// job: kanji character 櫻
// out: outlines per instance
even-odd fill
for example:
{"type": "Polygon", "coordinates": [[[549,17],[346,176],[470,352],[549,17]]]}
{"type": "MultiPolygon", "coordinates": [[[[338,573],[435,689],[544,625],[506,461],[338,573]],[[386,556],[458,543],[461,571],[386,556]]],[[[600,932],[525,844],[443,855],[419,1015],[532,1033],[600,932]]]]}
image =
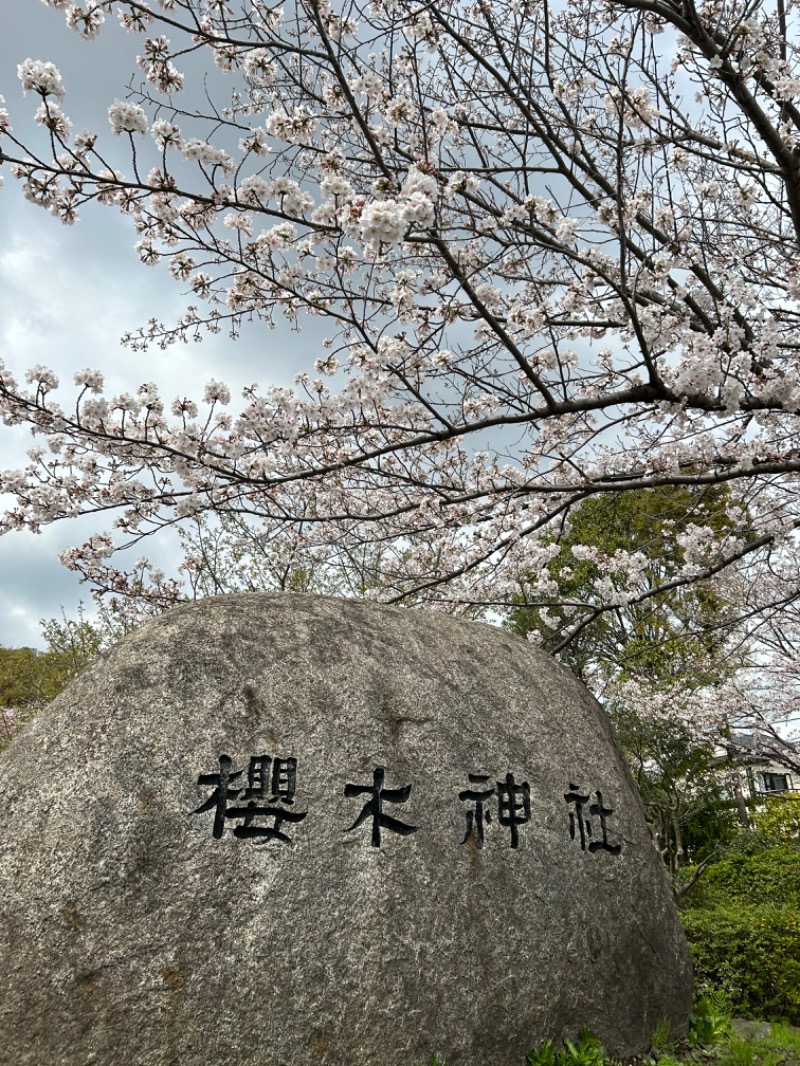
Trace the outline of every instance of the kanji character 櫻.
{"type": "Polygon", "coordinates": [[[604,805],[601,790],[595,790],[596,802],[589,804],[590,795],[579,793],[577,785],[570,783],[568,792],[564,794],[565,801],[575,807],[569,814],[569,830],[571,839],[578,839],[582,850],[587,850],[591,853],[604,850],[614,855],[621,853],[621,844],[612,845],[608,839],[607,819],[613,814],[613,809],[604,805]],[[585,814],[588,805],[588,815],[599,819],[600,833],[601,839],[593,839],[592,826],[585,814]]]}
{"type": "Polygon", "coordinates": [[[385,771],[383,767],[376,767],[373,771],[373,782],[371,786],[347,784],[344,789],[345,796],[352,797],[363,794],[369,794],[372,798],[368,801],[355,821],[345,832],[351,831],[371,817],[372,824],[371,845],[378,848],[381,842],[380,831],[383,827],[404,837],[417,831],[419,827],[411,826],[383,813],[383,803],[404,803],[408,800],[412,785],[390,789],[384,788],[385,771]]]}
{"type": "Polygon", "coordinates": [[[231,788],[231,783],[242,775],[242,771],[231,772],[232,759],[225,755],[219,757],[220,774],[200,774],[198,784],[215,785],[214,793],[194,813],[215,809],[214,837],[221,838],[225,819],[240,820],[241,824],[233,826],[234,836],[265,842],[275,838],[291,845],[292,839],[280,829],[283,822],[296,823],[306,818],[308,812],[298,812],[279,805],[292,805],[294,801],[297,762],[296,758],[274,759],[265,755],[251,757],[248,769],[247,788],[231,788]],[[272,824],[261,824],[261,820],[272,820],[272,824]]]}

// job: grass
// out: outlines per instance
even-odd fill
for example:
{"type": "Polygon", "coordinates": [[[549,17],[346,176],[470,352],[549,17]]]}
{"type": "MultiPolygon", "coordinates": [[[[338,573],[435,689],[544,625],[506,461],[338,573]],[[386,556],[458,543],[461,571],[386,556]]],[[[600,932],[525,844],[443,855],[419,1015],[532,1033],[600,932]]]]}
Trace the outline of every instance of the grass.
{"type": "MultiPolygon", "coordinates": [[[[688,1038],[678,1042],[671,1040],[668,1023],[660,1023],[652,1034],[650,1053],[626,1065],[606,1056],[601,1044],[588,1030],[582,1030],[576,1042],[565,1037],[562,1048],[550,1040],[527,1054],[527,1066],[800,1066],[800,1029],[780,1022],[764,1023],[750,1021],[735,1025],[727,1014],[710,1000],[703,999],[696,1004],[691,1015],[688,1038]]],[[[433,1054],[426,1066],[447,1066],[444,1060],[433,1054]]]]}

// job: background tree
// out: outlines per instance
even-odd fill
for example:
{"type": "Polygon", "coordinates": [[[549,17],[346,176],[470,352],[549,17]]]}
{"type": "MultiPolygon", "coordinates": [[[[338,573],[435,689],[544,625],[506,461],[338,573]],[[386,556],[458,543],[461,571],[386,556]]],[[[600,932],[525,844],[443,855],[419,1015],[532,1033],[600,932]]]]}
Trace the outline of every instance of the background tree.
{"type": "Polygon", "coordinates": [[[34,649],[25,647],[21,648],[10,648],[0,647],[0,706],[6,708],[22,706],[27,702],[31,694],[30,687],[27,678],[32,674],[37,653],[34,649]]]}
{"type": "Polygon", "coordinates": [[[675,715],[653,715],[646,717],[626,707],[613,705],[610,712],[642,797],[654,841],[671,875],[676,898],[680,901],[722,846],[736,835],[737,823],[725,767],[717,756],[715,738],[709,735],[699,740],[691,723],[682,721],[675,715]],[[678,874],[688,862],[694,863],[696,876],[682,881],[678,874]]]}
{"type": "Polygon", "coordinates": [[[800,660],[797,655],[800,644],[800,616],[796,602],[787,602],[773,575],[767,574],[761,588],[747,592],[755,596],[759,605],[776,594],[768,612],[755,611],[756,624],[748,628],[747,637],[759,651],[753,669],[743,673],[736,686],[735,699],[746,727],[752,735],[760,755],[766,757],[800,775],[800,660]]]}
{"type": "Polygon", "coordinates": [[[791,791],[775,796],[765,797],[759,804],[753,815],[754,826],[767,842],[776,845],[792,845],[800,848],[800,791],[791,791]]]}
{"type": "MultiPolygon", "coordinates": [[[[357,598],[379,597],[390,586],[398,587],[402,581],[405,553],[402,544],[353,546],[335,542],[319,545],[312,522],[310,530],[300,523],[272,536],[259,536],[241,516],[224,514],[216,517],[199,516],[178,531],[185,558],[182,564],[189,598],[236,592],[298,592],[357,598]]],[[[124,611],[124,605],[116,601],[115,611],[124,611]]]]}
{"type": "Polygon", "coordinates": [[[29,648],[0,648],[0,750],[5,748],[19,728],[38,710],[57,696],[75,676],[83,670],[101,649],[109,645],[119,634],[119,621],[110,626],[108,615],[96,622],[87,621],[81,606],[76,619],[69,619],[62,613],[62,618],[43,621],[40,626],[48,647],[43,652],[29,648]]]}
{"type": "MultiPolygon", "coordinates": [[[[671,874],[676,895],[680,900],[738,826],[750,827],[748,803],[739,778],[741,752],[736,744],[737,728],[754,727],[755,713],[767,721],[764,699],[740,699],[754,670],[740,628],[729,624],[735,585],[724,599],[718,583],[670,584],[685,565],[684,548],[698,524],[723,539],[730,530],[732,503],[727,485],[701,490],[679,486],[589,499],[570,516],[557,541],[547,569],[551,588],[549,605],[521,607],[512,613],[509,624],[522,635],[536,634],[546,648],[559,654],[603,700],[610,713],[640,789],[654,841],[671,874]],[[678,874],[687,862],[700,864],[686,882],[678,874]],[[608,562],[623,555],[627,564],[617,572],[608,562]],[[610,612],[602,607],[613,596],[617,607],[610,612]],[[638,572],[627,562],[631,555],[639,560],[638,572]],[[576,633],[575,618],[583,623],[576,633]]],[[[535,575],[534,588],[543,588],[542,575],[535,575]]],[[[770,728],[775,736],[784,736],[771,719],[770,728]]],[[[775,718],[782,716],[782,708],[772,708],[775,718]]]]}
{"type": "Polygon", "coordinates": [[[742,664],[741,657],[731,656],[730,598],[723,598],[721,587],[706,580],[687,585],[675,578],[686,568],[686,546],[691,544],[693,531],[701,526],[722,541],[733,525],[730,515],[734,506],[726,486],[702,489],[664,486],[657,489],[589,498],[570,515],[554,541],[545,576],[533,574],[518,598],[522,605],[510,614],[511,626],[522,635],[536,634],[545,649],[557,652],[584,681],[599,691],[615,679],[645,678],[651,683],[671,683],[683,677],[694,687],[708,685],[734,673],[742,664]],[[541,594],[546,580],[550,595],[541,594]],[[534,605],[524,606],[530,596],[534,605]]]}

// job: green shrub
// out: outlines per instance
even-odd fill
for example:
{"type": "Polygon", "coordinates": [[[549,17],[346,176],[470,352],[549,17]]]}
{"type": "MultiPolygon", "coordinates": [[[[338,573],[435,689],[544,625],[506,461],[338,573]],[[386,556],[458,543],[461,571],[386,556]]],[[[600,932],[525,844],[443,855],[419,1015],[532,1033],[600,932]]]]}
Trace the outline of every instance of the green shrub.
{"type": "Polygon", "coordinates": [[[687,898],[687,904],[690,908],[716,906],[750,905],[752,901],[800,909],[800,848],[786,844],[759,849],[749,854],[733,855],[710,865],[687,898]]]}
{"type": "Polygon", "coordinates": [[[660,1060],[665,1057],[665,1053],[674,1047],[674,1041],[672,1033],[672,1026],[668,1018],[661,1018],[657,1024],[651,1036],[650,1043],[650,1051],[658,1054],[660,1060]]]}
{"type": "Polygon", "coordinates": [[[755,828],[769,838],[779,843],[800,845],[800,792],[792,791],[764,799],[752,812],[751,816],[755,828]]]}
{"type": "MultiPolygon", "coordinates": [[[[694,964],[697,990],[721,995],[734,1013],[747,1017],[781,1018],[795,1025],[800,1024],[800,912],[796,907],[771,904],[747,905],[736,901],[729,905],[715,905],[687,910],[683,917],[694,964]]],[[[759,889],[753,887],[753,898],[760,898],[759,889]]]]}

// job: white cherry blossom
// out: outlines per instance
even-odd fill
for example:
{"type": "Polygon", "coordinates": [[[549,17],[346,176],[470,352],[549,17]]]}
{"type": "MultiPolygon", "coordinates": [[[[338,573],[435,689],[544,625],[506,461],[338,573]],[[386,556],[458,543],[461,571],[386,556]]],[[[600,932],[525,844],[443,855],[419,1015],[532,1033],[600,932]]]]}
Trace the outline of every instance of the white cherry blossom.
{"type": "Polygon", "coordinates": [[[401,205],[393,197],[383,200],[366,204],[361,212],[359,222],[362,241],[379,246],[394,247],[402,241],[408,225],[401,205]]]}
{"type": "Polygon", "coordinates": [[[108,117],[113,133],[118,134],[125,132],[143,134],[147,132],[148,123],[146,114],[142,107],[133,103],[117,100],[108,108],[108,117]]]}
{"type": "Polygon", "coordinates": [[[92,40],[98,36],[101,26],[104,21],[104,15],[102,5],[98,0],[89,0],[85,7],[75,4],[70,4],[66,9],[66,17],[67,25],[76,31],[86,40],[92,40]]]}
{"type": "Polygon", "coordinates": [[[65,92],[62,84],[61,75],[53,63],[27,59],[17,67],[18,75],[24,92],[33,91],[44,97],[53,96],[59,99],[63,99],[65,92]]]}

